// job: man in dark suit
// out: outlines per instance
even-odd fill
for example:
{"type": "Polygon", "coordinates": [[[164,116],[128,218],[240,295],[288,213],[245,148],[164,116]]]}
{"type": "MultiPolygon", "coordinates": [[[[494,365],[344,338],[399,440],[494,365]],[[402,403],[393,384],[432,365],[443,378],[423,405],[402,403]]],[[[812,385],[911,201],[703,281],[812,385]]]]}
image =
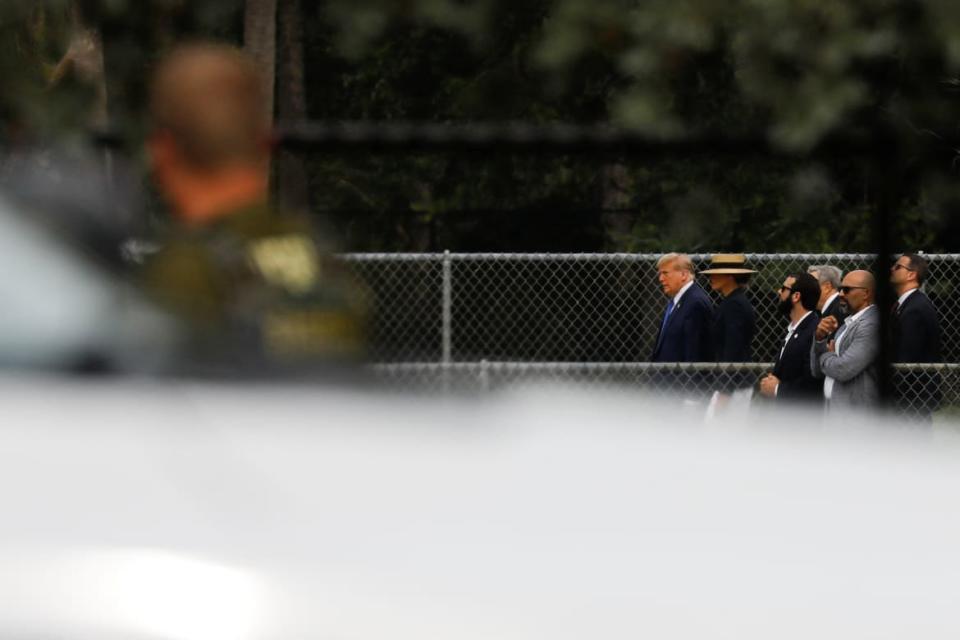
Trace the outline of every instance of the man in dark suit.
{"type": "Polygon", "coordinates": [[[772,372],[763,377],[760,382],[760,392],[762,396],[780,401],[805,401],[815,403],[822,403],[822,382],[814,376],[811,367],[810,351],[819,319],[816,309],[820,294],[820,288],[816,278],[807,272],[787,276],[779,292],[778,312],[790,320],[786,336],[772,372]]]}
{"type": "Polygon", "coordinates": [[[843,275],[840,269],[831,265],[815,265],[808,268],[808,273],[818,280],[820,293],[816,309],[819,313],[821,319],[828,317],[835,317],[838,329],[842,326],[847,315],[847,311],[842,307],[839,292],[843,275]]]}
{"type": "Polygon", "coordinates": [[[668,301],[651,358],[651,362],[705,362],[713,360],[710,336],[713,305],[708,295],[694,280],[694,267],[689,257],[684,254],[671,253],[662,256],[658,262],[658,279],[668,301]]]}
{"type": "MultiPolygon", "coordinates": [[[[898,298],[891,311],[890,322],[890,360],[895,363],[937,363],[941,361],[940,326],[936,310],[929,298],[920,288],[926,277],[928,266],[927,260],[919,254],[903,254],[891,268],[890,282],[898,298]]],[[[939,377],[935,372],[925,371],[898,372],[894,377],[898,388],[898,407],[927,421],[940,402],[939,377]]]]}

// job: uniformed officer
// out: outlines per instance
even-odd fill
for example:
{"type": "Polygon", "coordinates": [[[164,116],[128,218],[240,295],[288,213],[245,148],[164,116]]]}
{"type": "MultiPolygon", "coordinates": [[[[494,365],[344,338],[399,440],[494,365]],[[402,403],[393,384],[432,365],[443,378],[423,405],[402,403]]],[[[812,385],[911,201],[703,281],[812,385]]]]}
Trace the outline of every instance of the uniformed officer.
{"type": "Polygon", "coordinates": [[[255,359],[275,364],[358,357],[362,349],[366,297],[358,283],[344,274],[326,256],[306,218],[275,211],[268,202],[270,120],[260,79],[253,62],[237,49],[221,45],[201,44],[181,47],[165,58],[156,70],[151,93],[152,132],[147,143],[155,181],[172,210],[174,225],[158,252],[148,260],[143,274],[149,291],[193,328],[196,346],[206,355],[233,360],[255,359]]]}

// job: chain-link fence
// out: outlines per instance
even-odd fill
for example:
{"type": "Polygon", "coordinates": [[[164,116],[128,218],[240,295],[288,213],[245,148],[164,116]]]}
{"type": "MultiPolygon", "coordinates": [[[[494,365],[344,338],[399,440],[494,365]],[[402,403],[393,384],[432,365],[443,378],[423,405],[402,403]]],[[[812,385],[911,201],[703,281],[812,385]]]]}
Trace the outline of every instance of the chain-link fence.
{"type": "MultiPolygon", "coordinates": [[[[370,358],[376,362],[478,362],[482,360],[508,362],[648,362],[666,302],[657,280],[655,254],[355,254],[344,257],[372,289],[377,307],[372,334],[370,358]]],[[[776,311],[778,289],[786,276],[820,264],[835,265],[844,272],[871,267],[874,256],[863,254],[747,254],[749,264],[758,271],[747,291],[756,312],[757,324],[753,348],[754,362],[773,362],[781,346],[787,323],[776,311]]],[[[960,362],[960,255],[928,255],[930,267],[925,290],[940,313],[944,362],[960,362]]],[[[698,269],[708,265],[710,254],[691,255],[698,269]]],[[[704,276],[697,279],[709,291],[704,276]]]]}
{"type": "MultiPolygon", "coordinates": [[[[663,365],[649,364],[666,301],[657,280],[656,265],[659,254],[449,254],[355,254],[344,257],[368,283],[376,301],[370,355],[381,374],[395,381],[431,388],[495,389],[526,379],[564,380],[581,383],[606,382],[648,387],[662,380],[663,365]]],[[[834,265],[844,272],[871,267],[876,256],[868,254],[747,254],[748,264],[758,271],[746,292],[756,311],[757,322],[752,364],[671,374],[683,377],[682,387],[697,393],[718,386],[724,377],[754,380],[771,367],[781,347],[787,321],[777,314],[778,290],[785,277],[814,265],[834,265]]],[[[941,318],[943,362],[960,363],[960,255],[928,255],[930,268],[925,287],[941,318]]],[[[957,404],[960,382],[951,366],[896,374],[893,383],[908,404],[919,405],[928,401],[911,401],[907,387],[928,388],[935,385],[945,404],[957,404]]],[[[706,268],[711,254],[691,255],[697,269],[706,268]]],[[[698,280],[709,290],[702,276],[698,280]]]]}

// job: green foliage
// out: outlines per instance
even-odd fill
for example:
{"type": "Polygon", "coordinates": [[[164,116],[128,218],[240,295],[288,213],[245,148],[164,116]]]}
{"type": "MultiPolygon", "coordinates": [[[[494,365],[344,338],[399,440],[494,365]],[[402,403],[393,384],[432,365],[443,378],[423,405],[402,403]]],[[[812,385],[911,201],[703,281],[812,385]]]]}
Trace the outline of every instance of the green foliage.
{"type": "Polygon", "coordinates": [[[67,54],[73,37],[88,26],[102,43],[112,124],[135,133],[143,112],[147,71],[161,48],[183,37],[210,36],[238,40],[237,19],[243,0],[33,0],[27,2],[0,0],[0,120],[5,131],[34,138],[55,135],[60,137],[84,135],[91,124],[90,111],[97,96],[91,80],[71,70],[53,83],[55,69],[67,54]]]}
{"type": "MultiPolygon", "coordinates": [[[[707,150],[691,157],[558,159],[525,165],[496,159],[472,169],[468,183],[452,186],[447,180],[463,180],[462,173],[446,170],[458,162],[440,160],[417,179],[432,193],[430,220],[443,220],[444,212],[474,206],[526,206],[552,202],[551,195],[577,209],[601,208],[606,199],[600,169],[610,165],[627,166],[630,225],[606,226],[606,248],[630,249],[869,250],[874,240],[870,226],[885,179],[878,166],[855,157],[805,158],[803,154],[831,134],[875,131],[881,123],[898,131],[892,152],[906,155],[925,129],[949,131],[956,127],[954,109],[939,89],[960,64],[960,11],[956,2],[871,0],[829,3],[818,0],[644,0],[558,0],[536,3],[532,10],[498,2],[445,2],[450,12],[471,13],[470,21],[432,19],[444,2],[411,0],[402,4],[369,0],[361,4],[365,27],[353,23],[348,3],[338,3],[328,16],[335,42],[349,43],[350,69],[377,82],[371,96],[394,111],[379,109],[374,117],[469,120],[512,117],[529,121],[610,122],[667,138],[699,131],[763,134],[797,159],[731,158],[707,150]],[[397,109],[417,83],[402,80],[427,77],[434,103],[419,112],[397,109]],[[430,72],[431,59],[471,61],[456,73],[430,72]],[[501,64],[505,44],[510,51],[509,66],[501,64]],[[431,51],[428,57],[417,57],[423,46],[431,51]],[[453,35],[444,43],[437,29],[453,35]],[[420,39],[429,31],[430,45],[420,39]]],[[[949,229],[955,190],[949,153],[940,164],[906,170],[906,197],[894,223],[905,245],[934,249],[957,248],[949,229]]],[[[404,179],[391,172],[386,181],[399,185],[404,179]]],[[[393,200],[394,205],[417,200],[410,195],[393,200]]]]}
{"type": "MultiPolygon", "coordinates": [[[[0,113],[7,135],[18,135],[22,129],[31,125],[41,126],[51,120],[58,120],[64,114],[37,114],[36,105],[47,102],[49,79],[61,55],[65,51],[69,33],[69,15],[64,2],[51,3],[49,7],[36,6],[29,3],[5,2],[0,5],[0,87],[0,113]]],[[[58,102],[50,105],[58,111],[62,111],[63,102],[58,102]]]]}
{"type": "MultiPolygon", "coordinates": [[[[952,0],[851,0],[831,3],[818,0],[533,0],[333,0],[303,3],[309,117],[324,120],[498,121],[612,123],[667,138],[705,131],[762,135],[793,157],[731,157],[712,150],[669,157],[452,155],[311,154],[308,160],[313,205],[331,216],[351,248],[392,250],[497,249],[829,251],[872,249],[871,221],[889,175],[863,158],[807,154],[830,135],[875,133],[882,124],[893,132],[892,149],[905,175],[904,200],[894,223],[905,246],[933,250],[960,250],[955,152],[947,146],[936,163],[915,164],[913,147],[957,126],[954,96],[960,93],[960,4],[952,0]]],[[[89,0],[81,4],[105,37],[112,122],[136,132],[149,69],[158,51],[177,39],[201,34],[239,42],[242,0],[89,0]]],[[[68,1],[48,0],[31,4],[0,1],[0,107],[5,123],[31,120],[77,126],[84,95],[71,89],[52,101],[44,79],[65,49],[68,1]]]]}

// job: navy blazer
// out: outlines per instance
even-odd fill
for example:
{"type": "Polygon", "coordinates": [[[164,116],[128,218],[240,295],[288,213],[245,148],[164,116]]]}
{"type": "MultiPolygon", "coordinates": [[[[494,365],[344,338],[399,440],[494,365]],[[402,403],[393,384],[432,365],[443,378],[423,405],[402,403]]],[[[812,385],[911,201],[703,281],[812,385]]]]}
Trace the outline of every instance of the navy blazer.
{"type": "MultiPolygon", "coordinates": [[[[937,312],[929,298],[924,292],[917,290],[895,309],[890,318],[890,356],[892,362],[909,363],[936,363],[941,361],[940,329],[937,312]]],[[[896,404],[907,413],[929,420],[929,415],[939,407],[942,398],[941,387],[942,380],[939,374],[926,371],[911,371],[894,374],[896,404]]]]}
{"type": "Polygon", "coordinates": [[[816,311],[813,311],[796,327],[785,345],[774,366],[773,373],[780,381],[777,391],[777,400],[823,401],[823,382],[812,373],[810,351],[814,340],[816,328],[820,319],[816,311]]]}
{"type": "Polygon", "coordinates": [[[682,296],[679,303],[673,310],[666,323],[658,333],[656,346],[651,358],[652,362],[708,362],[713,360],[711,344],[711,321],[713,304],[707,293],[695,282],[682,296]]]}
{"type": "Polygon", "coordinates": [[[838,295],[827,307],[820,311],[820,315],[821,319],[830,316],[835,317],[838,323],[837,328],[837,332],[839,332],[839,328],[842,327],[845,321],[847,314],[842,310],[840,297],[838,295]]]}
{"type": "Polygon", "coordinates": [[[755,314],[753,306],[747,297],[744,288],[738,287],[722,300],[716,310],[712,330],[712,342],[714,358],[717,362],[752,362],[752,343],[755,332],[755,314]]]}
{"type": "Polygon", "coordinates": [[[890,320],[891,350],[891,361],[903,363],[936,363],[941,361],[940,327],[936,310],[928,297],[923,291],[918,290],[908,296],[905,302],[897,308],[890,320]]]}

